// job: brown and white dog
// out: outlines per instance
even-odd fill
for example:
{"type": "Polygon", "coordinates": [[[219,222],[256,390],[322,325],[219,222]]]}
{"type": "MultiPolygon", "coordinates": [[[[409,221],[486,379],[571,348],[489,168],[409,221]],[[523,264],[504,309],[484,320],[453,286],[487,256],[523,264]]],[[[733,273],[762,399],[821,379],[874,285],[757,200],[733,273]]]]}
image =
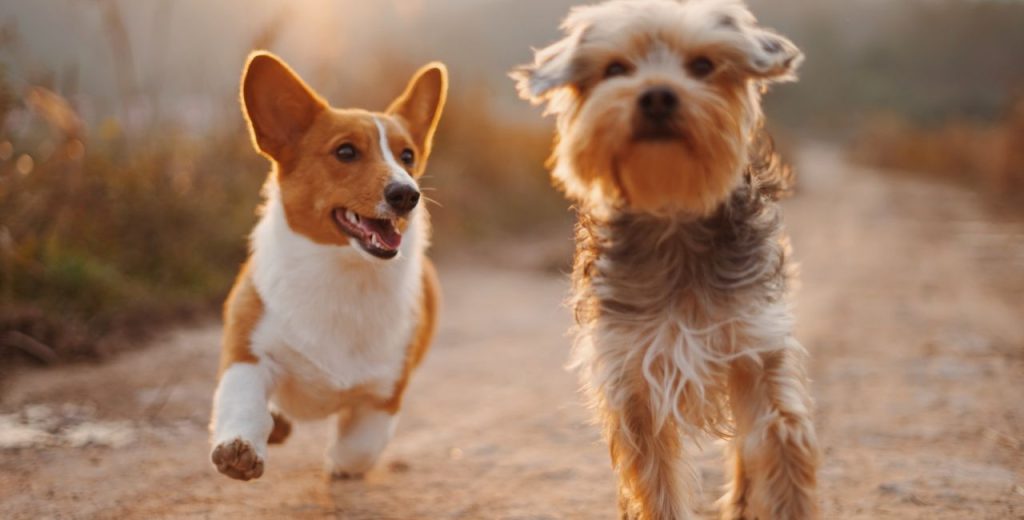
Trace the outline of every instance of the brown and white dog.
{"type": "Polygon", "coordinates": [[[804,351],[794,338],[786,289],[791,277],[787,245],[776,200],[784,193],[789,176],[760,136],[760,96],[767,83],[792,80],[803,55],[788,39],[759,26],[741,0],[616,0],[573,9],[563,25],[567,37],[537,52],[535,62],[513,72],[520,94],[557,116],[558,139],[553,159],[553,177],[580,209],[573,297],[577,326],[575,362],[602,421],[619,481],[620,506],[624,519],[669,520],[688,518],[697,482],[692,469],[684,460],[684,441],[708,432],[730,440],[731,482],[721,502],[723,519],[804,519],[816,516],[816,470],[819,458],[803,364],[804,351]]]}
{"type": "Polygon", "coordinates": [[[447,72],[441,63],[427,65],[416,74],[403,94],[383,113],[332,108],[279,59],[266,52],[251,54],[242,77],[241,101],[255,147],[274,165],[264,188],[265,204],[251,238],[251,252],[225,305],[225,324],[218,387],[214,396],[211,460],[222,474],[244,481],[262,476],[269,443],[283,442],[291,428],[287,418],[312,419],[336,415],[337,425],[327,456],[327,471],[338,477],[359,476],[371,468],[392,436],[407,383],[429,346],[435,327],[439,290],[434,268],[425,255],[429,237],[428,213],[419,203],[418,179],[422,176],[446,96],[447,72]]]}

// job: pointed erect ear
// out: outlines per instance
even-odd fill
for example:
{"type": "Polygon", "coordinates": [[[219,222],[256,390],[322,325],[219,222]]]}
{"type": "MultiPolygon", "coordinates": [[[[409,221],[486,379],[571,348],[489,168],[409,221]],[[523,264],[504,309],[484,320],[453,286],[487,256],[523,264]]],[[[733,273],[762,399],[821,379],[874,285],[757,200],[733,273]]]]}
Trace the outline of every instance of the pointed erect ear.
{"type": "Polygon", "coordinates": [[[243,111],[248,123],[255,146],[266,155],[279,162],[286,163],[292,160],[295,144],[309,128],[317,116],[327,107],[326,103],[315,93],[281,60],[273,54],[260,51],[250,55],[243,73],[241,84],[241,96],[243,111]]]}
{"type": "Polygon", "coordinates": [[[414,140],[421,150],[421,156],[425,158],[429,155],[433,137],[441,116],[446,100],[448,85],[448,74],[444,63],[434,62],[423,67],[413,76],[405,90],[388,108],[386,113],[404,121],[414,140]]]}

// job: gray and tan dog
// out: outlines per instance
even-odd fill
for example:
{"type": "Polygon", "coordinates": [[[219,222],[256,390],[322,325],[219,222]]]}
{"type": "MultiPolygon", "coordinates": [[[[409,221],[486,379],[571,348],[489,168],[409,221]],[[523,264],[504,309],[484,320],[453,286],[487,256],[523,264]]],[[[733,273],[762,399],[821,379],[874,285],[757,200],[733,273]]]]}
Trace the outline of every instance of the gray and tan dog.
{"type": "Polygon", "coordinates": [[[579,208],[573,301],[578,326],[575,362],[604,427],[619,480],[620,506],[625,519],[664,520],[688,518],[697,482],[683,455],[683,441],[707,432],[730,440],[731,483],[721,502],[723,519],[800,519],[816,517],[816,470],[819,459],[803,362],[805,352],[792,335],[793,322],[786,292],[791,278],[787,244],[777,203],[790,181],[761,132],[760,95],[769,83],[794,79],[802,54],[788,39],[761,27],[740,0],[616,0],[573,9],[563,25],[567,37],[537,52],[535,62],[512,72],[522,96],[557,116],[558,135],[552,176],[579,208]]]}

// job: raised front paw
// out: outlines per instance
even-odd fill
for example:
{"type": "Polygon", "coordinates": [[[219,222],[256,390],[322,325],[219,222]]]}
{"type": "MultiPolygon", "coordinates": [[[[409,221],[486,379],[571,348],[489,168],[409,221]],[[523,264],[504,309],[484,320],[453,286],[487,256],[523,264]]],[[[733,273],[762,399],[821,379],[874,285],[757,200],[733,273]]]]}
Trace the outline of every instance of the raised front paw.
{"type": "Polygon", "coordinates": [[[264,466],[264,460],[250,443],[240,438],[229,441],[225,441],[215,446],[211,454],[211,460],[219,472],[234,479],[246,481],[258,478],[263,474],[264,466]]]}

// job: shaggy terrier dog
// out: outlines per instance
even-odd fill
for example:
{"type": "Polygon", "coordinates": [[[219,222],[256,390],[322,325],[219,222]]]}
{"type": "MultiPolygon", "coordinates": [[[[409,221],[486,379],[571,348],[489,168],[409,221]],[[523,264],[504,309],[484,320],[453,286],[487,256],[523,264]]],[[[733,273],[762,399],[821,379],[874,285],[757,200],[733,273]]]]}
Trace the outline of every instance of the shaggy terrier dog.
{"type": "Polygon", "coordinates": [[[730,440],[731,482],[720,502],[723,519],[800,519],[816,517],[816,469],[819,459],[803,362],[805,352],[792,335],[793,322],[786,291],[792,276],[778,202],[790,181],[762,134],[761,95],[769,83],[793,80],[803,55],[790,40],[760,26],[740,0],[614,0],[573,9],[562,26],[567,37],[536,52],[535,62],[513,72],[520,94],[557,116],[558,138],[553,159],[553,177],[579,209],[573,300],[577,326],[575,360],[587,392],[602,421],[618,479],[622,518],[657,520],[688,518],[698,481],[684,458],[684,439],[695,441],[705,432],[730,440]]]}

